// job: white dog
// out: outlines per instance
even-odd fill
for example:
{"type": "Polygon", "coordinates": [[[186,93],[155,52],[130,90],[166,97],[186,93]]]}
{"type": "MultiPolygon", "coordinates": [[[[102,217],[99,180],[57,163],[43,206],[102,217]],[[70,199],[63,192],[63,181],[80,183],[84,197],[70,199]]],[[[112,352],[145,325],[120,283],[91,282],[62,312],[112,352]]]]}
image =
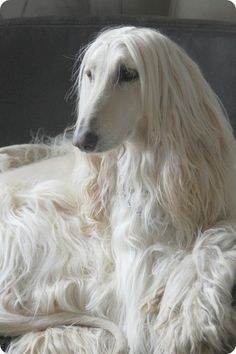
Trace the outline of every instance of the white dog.
{"type": "Polygon", "coordinates": [[[117,353],[144,354],[220,354],[230,349],[236,334],[236,310],[232,305],[232,289],[236,279],[236,189],[235,156],[236,146],[231,127],[217,98],[202,76],[198,67],[178,46],[157,31],[145,28],[123,27],[104,31],[85,51],[76,84],[79,92],[78,116],[73,139],[74,147],[67,143],[58,147],[41,145],[2,149],[2,169],[22,165],[44,157],[40,162],[1,173],[0,250],[0,333],[7,335],[22,335],[11,342],[8,353],[67,353],[106,354],[117,353]]]}

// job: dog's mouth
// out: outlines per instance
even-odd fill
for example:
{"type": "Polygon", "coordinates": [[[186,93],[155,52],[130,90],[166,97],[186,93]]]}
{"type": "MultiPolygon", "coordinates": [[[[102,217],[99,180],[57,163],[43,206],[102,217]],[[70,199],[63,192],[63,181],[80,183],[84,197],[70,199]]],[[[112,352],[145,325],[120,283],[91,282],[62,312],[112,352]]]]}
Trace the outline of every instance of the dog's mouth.
{"type": "Polygon", "coordinates": [[[102,138],[102,136],[94,132],[86,132],[86,134],[81,135],[77,133],[74,134],[73,139],[73,145],[79,149],[79,150],[88,154],[98,154],[106,152],[116,148],[120,145],[124,143],[124,141],[132,135],[133,130],[129,129],[125,134],[114,135],[113,137],[109,136],[109,138],[107,135],[106,139],[102,138]]]}
{"type": "Polygon", "coordinates": [[[99,143],[99,141],[95,149],[91,150],[87,150],[83,152],[86,152],[88,154],[99,154],[104,153],[108,151],[112,150],[118,146],[120,144],[104,143],[99,143]]]}
{"type": "Polygon", "coordinates": [[[126,134],[117,135],[114,137],[107,140],[103,140],[101,137],[98,141],[96,148],[93,153],[103,153],[117,148],[120,146],[132,135],[133,131],[131,128],[130,130],[126,132],[126,134]]]}
{"type": "Polygon", "coordinates": [[[112,147],[108,146],[111,144],[103,144],[99,142],[99,140],[98,139],[96,144],[90,143],[89,142],[83,143],[74,137],[72,142],[75,147],[76,147],[82,152],[89,154],[97,154],[102,153],[106,151],[111,149],[112,147]]]}

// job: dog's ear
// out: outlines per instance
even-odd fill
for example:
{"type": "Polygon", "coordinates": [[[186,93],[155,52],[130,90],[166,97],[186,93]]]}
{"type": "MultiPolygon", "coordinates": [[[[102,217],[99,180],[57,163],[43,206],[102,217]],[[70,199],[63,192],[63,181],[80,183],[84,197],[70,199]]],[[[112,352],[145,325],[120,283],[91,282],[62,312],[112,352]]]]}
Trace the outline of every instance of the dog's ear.
{"type": "Polygon", "coordinates": [[[151,128],[160,137],[156,138],[157,143],[158,175],[158,188],[160,202],[169,214],[173,223],[182,234],[193,235],[201,228],[205,229],[226,216],[229,207],[226,192],[229,188],[227,183],[232,166],[231,153],[235,145],[232,130],[228,121],[216,96],[203,77],[197,65],[179,48],[168,40],[160,59],[160,47],[157,55],[159,84],[155,91],[159,99],[159,105],[156,116],[153,120],[157,125],[157,129],[151,128]],[[162,86],[164,91],[160,92],[162,86]],[[164,63],[162,57],[166,59],[164,63]]]}
{"type": "Polygon", "coordinates": [[[187,137],[183,130],[178,137],[173,133],[173,142],[165,141],[162,148],[163,158],[158,175],[158,187],[160,203],[170,216],[173,224],[185,237],[193,236],[200,229],[204,229],[210,227],[218,221],[222,220],[228,214],[228,202],[226,193],[227,175],[228,166],[227,165],[228,156],[226,146],[222,137],[217,144],[210,142],[211,136],[206,140],[187,137]]]}

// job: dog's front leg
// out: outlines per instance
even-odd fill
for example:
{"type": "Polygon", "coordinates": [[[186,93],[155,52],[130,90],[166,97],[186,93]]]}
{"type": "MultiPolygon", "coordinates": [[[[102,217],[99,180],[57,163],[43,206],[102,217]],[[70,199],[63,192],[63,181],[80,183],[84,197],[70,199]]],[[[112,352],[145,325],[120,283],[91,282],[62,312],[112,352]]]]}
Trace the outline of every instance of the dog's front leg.
{"type": "Polygon", "coordinates": [[[19,145],[13,145],[0,148],[0,172],[3,172],[29,164],[46,158],[52,156],[52,149],[49,145],[43,144],[21,144],[19,145]]]}
{"type": "Polygon", "coordinates": [[[229,224],[212,228],[199,235],[192,251],[185,256],[171,274],[167,282],[160,306],[160,310],[156,322],[156,329],[158,337],[158,341],[156,345],[156,353],[175,354],[205,354],[228,353],[233,340],[236,338],[236,309],[232,305],[232,289],[236,279],[236,230],[229,224]]]}

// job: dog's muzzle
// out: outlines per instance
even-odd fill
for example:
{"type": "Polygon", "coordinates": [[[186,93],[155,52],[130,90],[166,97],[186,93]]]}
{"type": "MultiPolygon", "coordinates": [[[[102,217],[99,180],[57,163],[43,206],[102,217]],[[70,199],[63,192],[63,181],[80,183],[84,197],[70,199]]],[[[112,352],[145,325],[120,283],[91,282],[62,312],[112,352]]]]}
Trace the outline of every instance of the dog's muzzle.
{"type": "Polygon", "coordinates": [[[89,131],[85,133],[75,133],[73,139],[73,145],[79,148],[81,151],[90,152],[94,151],[96,147],[98,140],[98,135],[91,131],[89,131]]]}

